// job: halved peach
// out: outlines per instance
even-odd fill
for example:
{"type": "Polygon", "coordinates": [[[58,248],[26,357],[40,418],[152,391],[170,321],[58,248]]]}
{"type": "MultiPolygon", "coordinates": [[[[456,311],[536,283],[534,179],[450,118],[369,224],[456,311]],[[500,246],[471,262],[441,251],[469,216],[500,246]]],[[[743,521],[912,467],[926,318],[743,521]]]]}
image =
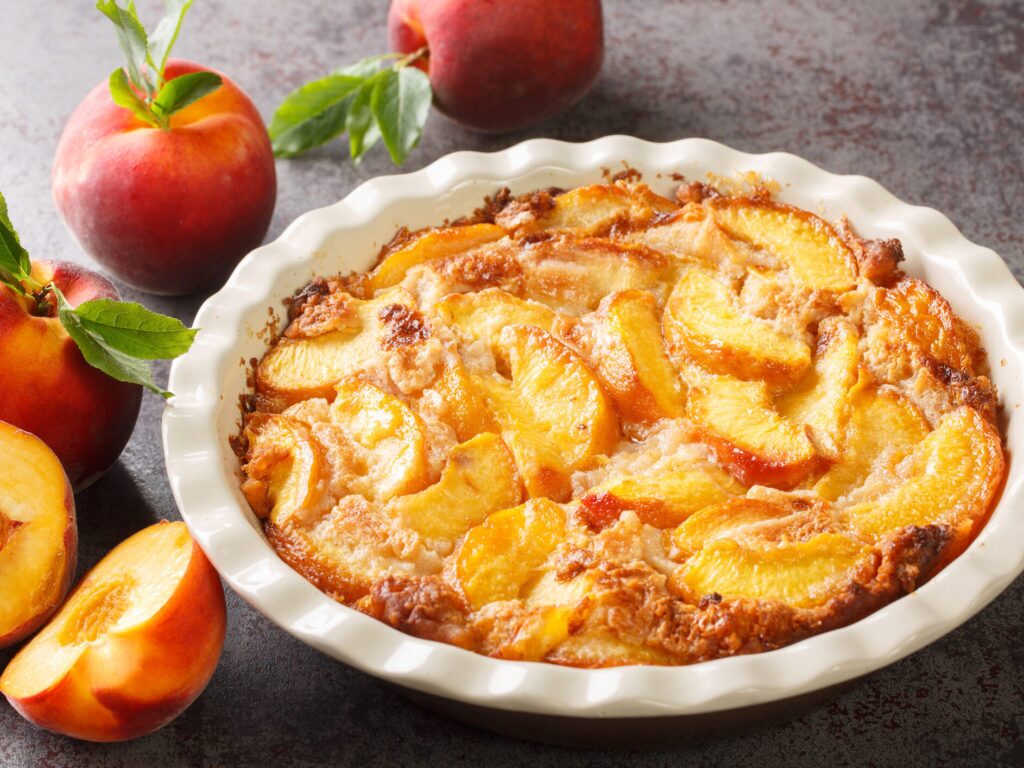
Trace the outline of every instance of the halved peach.
{"type": "Polygon", "coordinates": [[[684,412],[684,397],[682,384],[665,351],[653,296],[645,291],[628,290],[610,295],[601,305],[600,316],[602,325],[607,331],[610,343],[596,347],[590,361],[601,378],[624,420],[648,424],[663,418],[680,418],[684,412]]]}
{"type": "Polygon", "coordinates": [[[10,645],[32,633],[51,615],[64,598],[70,586],[77,560],[77,532],[74,500],[68,478],[57,456],[42,440],[5,422],[0,422],[0,565],[0,648],[10,645]]]}
{"type": "Polygon", "coordinates": [[[405,526],[430,539],[444,539],[453,541],[497,510],[511,507],[521,501],[521,491],[513,456],[500,437],[491,433],[483,433],[453,448],[438,482],[417,493],[392,498],[385,509],[385,513],[395,517],[405,526]]]}
{"type": "Polygon", "coordinates": [[[746,547],[729,538],[715,539],[687,561],[673,578],[673,585],[691,599],[696,600],[705,595],[716,593],[727,598],[733,597],[779,601],[795,607],[812,607],[826,601],[850,581],[858,569],[871,566],[871,548],[853,537],[837,533],[822,533],[805,541],[793,542],[762,548],[746,547]]]}
{"type": "Polygon", "coordinates": [[[255,370],[255,389],[262,401],[261,410],[279,411],[297,402],[315,397],[334,399],[336,382],[372,365],[380,355],[381,344],[388,330],[386,319],[388,307],[399,306],[415,312],[416,302],[410,293],[397,287],[369,301],[350,300],[355,307],[354,318],[342,328],[309,338],[282,339],[270,349],[255,370]]]}
{"type": "Polygon", "coordinates": [[[768,200],[723,197],[709,200],[704,204],[712,210],[715,221],[731,235],[756,247],[770,252],[786,264],[796,283],[808,290],[843,292],[853,288],[857,279],[854,256],[833,228],[821,218],[806,211],[768,200]]]}
{"type": "Polygon", "coordinates": [[[897,467],[897,475],[881,495],[855,504],[846,510],[852,526],[860,532],[878,537],[904,526],[948,525],[954,534],[949,550],[956,553],[967,544],[986,519],[1005,472],[1005,462],[999,434],[975,409],[963,406],[944,416],[936,428],[920,443],[906,462],[897,467]]]}
{"type": "Polygon", "coordinates": [[[502,227],[484,223],[464,226],[447,227],[431,229],[417,236],[413,240],[387,256],[369,275],[368,287],[371,292],[390,287],[400,283],[409,269],[424,262],[449,257],[495,241],[506,236],[506,232],[502,227]]]}
{"type": "Polygon", "coordinates": [[[709,370],[742,378],[764,380],[774,383],[785,383],[795,380],[810,364],[810,350],[803,341],[783,334],[767,321],[745,313],[739,307],[736,296],[727,286],[703,269],[690,269],[681,276],[668,299],[662,319],[663,333],[670,352],[681,359],[692,359],[709,370]]]}
{"type": "Polygon", "coordinates": [[[385,501],[393,497],[418,491],[426,485],[429,479],[426,452],[426,428],[419,416],[401,400],[387,393],[375,385],[358,378],[349,378],[337,383],[337,396],[331,407],[331,419],[353,440],[366,451],[362,467],[370,480],[370,489],[376,499],[385,501]]]}
{"type": "Polygon", "coordinates": [[[727,376],[692,372],[685,377],[690,385],[686,411],[696,425],[701,439],[712,448],[718,462],[746,485],[760,484],[784,489],[791,488],[817,467],[820,459],[813,445],[801,427],[783,418],[775,410],[765,382],[750,382],[727,376]]]}
{"type": "Polygon", "coordinates": [[[594,374],[578,355],[546,332],[533,326],[516,325],[505,328],[499,338],[499,354],[508,361],[512,382],[497,376],[476,378],[489,399],[496,417],[505,432],[504,436],[515,457],[521,476],[530,496],[543,495],[566,501],[569,493],[568,477],[573,470],[590,467],[597,456],[609,453],[619,439],[618,421],[611,403],[594,374]]]}
{"type": "Polygon", "coordinates": [[[142,530],[120,544],[86,575],[56,616],[14,658],[0,678],[0,690],[23,716],[38,726],[76,738],[97,741],[117,741],[144,735],[172,721],[202,692],[213,673],[221,653],[226,623],[224,596],[217,573],[189,535],[185,524],[162,522],[142,530]]]}
{"type": "Polygon", "coordinates": [[[877,469],[892,471],[929,433],[929,424],[919,409],[903,396],[892,390],[878,388],[863,377],[850,396],[850,413],[842,434],[838,455],[828,469],[813,486],[814,491],[824,499],[833,501],[861,487],[868,475],[877,469]]]}
{"type": "Polygon", "coordinates": [[[517,507],[493,513],[485,521],[468,532],[457,554],[456,565],[457,578],[470,604],[477,609],[490,602],[517,599],[523,588],[565,536],[565,514],[560,505],[539,497],[517,507]]]}
{"type": "Polygon", "coordinates": [[[805,425],[819,453],[830,460],[839,459],[842,435],[850,410],[850,393],[857,381],[859,357],[858,346],[859,337],[855,326],[846,318],[828,318],[820,324],[814,366],[796,387],[783,395],[776,403],[779,414],[795,423],[805,425]]]}

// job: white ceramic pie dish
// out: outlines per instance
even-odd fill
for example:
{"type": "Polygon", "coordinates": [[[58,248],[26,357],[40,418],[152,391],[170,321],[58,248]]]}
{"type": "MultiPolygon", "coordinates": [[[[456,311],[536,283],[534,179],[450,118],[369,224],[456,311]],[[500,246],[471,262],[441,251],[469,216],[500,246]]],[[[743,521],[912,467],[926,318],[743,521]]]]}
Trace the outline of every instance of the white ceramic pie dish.
{"type": "Polygon", "coordinates": [[[1024,467],[1014,457],[1024,449],[1024,414],[1019,408],[1024,377],[1024,292],[996,253],[968,242],[948,219],[934,210],[905,204],[867,177],[833,175],[791,154],[750,155],[701,138],[659,144],[613,135],[583,145],[535,139],[494,154],[463,152],[448,155],[416,173],[368,180],[339,203],[304,214],[275,241],[254,251],[241,262],[223,289],[204,303],[194,322],[201,330],[192,350],[172,365],[169,388],[177,394],[166,405],[163,421],[164,450],[170,483],[184,520],[223,578],[249,603],[298,639],[367,673],[414,690],[466,704],[511,711],[582,718],[628,718],[708,714],[785,699],[833,686],[880,668],[910,654],[968,620],[1024,570],[1024,512],[1020,499],[1024,467]],[[779,198],[834,219],[846,214],[862,237],[900,237],[907,255],[906,269],[937,287],[961,316],[980,329],[1003,405],[1001,419],[1010,455],[1008,479],[1000,501],[986,527],[968,550],[918,591],[888,605],[856,623],[769,653],[722,659],[686,667],[629,667],[589,670],[492,659],[447,645],[411,637],[330,599],[277,557],[239,490],[238,462],[227,441],[238,430],[238,397],[247,391],[244,361],[264,354],[269,308],[284,316],[282,301],[316,275],[366,269],[399,225],[414,229],[471,212],[486,195],[507,184],[516,193],[549,186],[569,187],[600,180],[602,168],[619,169],[622,161],[639,170],[658,192],[672,188],[672,172],[697,180],[752,171],[781,183],[779,198]]]}

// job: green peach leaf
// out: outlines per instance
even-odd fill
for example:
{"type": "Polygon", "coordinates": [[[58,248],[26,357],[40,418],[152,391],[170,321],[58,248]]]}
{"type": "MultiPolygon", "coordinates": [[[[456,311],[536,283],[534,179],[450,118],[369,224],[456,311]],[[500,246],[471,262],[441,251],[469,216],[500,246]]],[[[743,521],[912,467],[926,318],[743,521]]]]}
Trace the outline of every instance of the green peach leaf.
{"type": "Polygon", "coordinates": [[[99,338],[110,348],[135,358],[144,359],[172,359],[186,353],[191,346],[197,331],[186,327],[177,319],[156,313],[137,303],[100,299],[83,302],[74,311],[82,327],[99,338]]]}
{"type": "Polygon", "coordinates": [[[200,71],[185,74],[168,81],[163,86],[153,103],[153,111],[163,118],[167,117],[211,93],[219,88],[222,84],[222,78],[213,72],[200,71]]]}
{"type": "Polygon", "coordinates": [[[131,86],[127,75],[122,67],[112,71],[109,81],[109,87],[112,99],[115,104],[129,110],[139,119],[153,126],[159,125],[156,118],[144,101],[138,96],[131,86]]]}
{"type": "Polygon", "coordinates": [[[395,165],[403,164],[411,150],[417,145],[428,117],[432,98],[432,91],[427,74],[414,67],[404,66],[389,70],[376,84],[371,99],[371,107],[385,145],[395,165]]]}

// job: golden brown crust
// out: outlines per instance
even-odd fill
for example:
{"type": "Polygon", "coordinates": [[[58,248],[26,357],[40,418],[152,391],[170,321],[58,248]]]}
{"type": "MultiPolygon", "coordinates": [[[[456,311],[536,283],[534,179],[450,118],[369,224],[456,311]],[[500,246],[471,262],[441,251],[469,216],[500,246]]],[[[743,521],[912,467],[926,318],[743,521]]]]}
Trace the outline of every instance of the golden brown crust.
{"type": "Polygon", "coordinates": [[[421,638],[449,643],[464,648],[475,650],[480,643],[467,625],[469,609],[464,599],[449,586],[437,577],[409,578],[388,577],[378,582],[367,597],[358,603],[358,608],[369,615],[400,630],[421,638]]]}
{"type": "Polygon", "coordinates": [[[636,663],[681,664],[770,650],[857,620],[926,581],[970,543],[991,510],[1006,472],[995,426],[997,400],[979,337],[934,289],[899,270],[904,254],[898,240],[860,240],[849,227],[773,200],[766,184],[737,193],[680,178],[674,200],[659,196],[628,168],[589,188],[539,190],[519,197],[502,188],[470,216],[447,225],[434,245],[432,230],[400,231],[380,250],[377,273],[318,278],[292,297],[287,330],[271,347],[287,354],[283,367],[257,363],[242,434],[234,441],[242,466],[241,488],[281,558],[324,592],[404,632],[498,657],[588,667],[636,663]],[[925,449],[951,413],[969,445],[983,446],[958,465],[942,466],[925,449]],[[519,508],[468,509],[499,481],[527,491],[519,508]],[[468,444],[477,439],[501,447],[505,463],[475,459],[502,478],[476,474],[468,444]],[[979,481],[942,488],[935,477],[977,474],[979,481]],[[727,311],[710,306],[726,296],[736,326],[714,326],[727,311]],[[294,371],[344,371],[311,380],[294,371]],[[375,397],[356,403],[352,381],[375,397]]]}

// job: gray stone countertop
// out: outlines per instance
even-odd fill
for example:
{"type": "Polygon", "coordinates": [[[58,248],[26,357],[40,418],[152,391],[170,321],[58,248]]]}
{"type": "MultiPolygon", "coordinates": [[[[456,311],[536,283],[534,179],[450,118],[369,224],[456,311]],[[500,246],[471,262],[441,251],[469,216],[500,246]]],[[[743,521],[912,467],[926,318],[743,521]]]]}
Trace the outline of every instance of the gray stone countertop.
{"type": "MultiPolygon", "coordinates": [[[[407,163],[411,171],[457,149],[496,150],[537,135],[579,141],[619,132],[658,141],[700,135],[749,151],[790,150],[834,172],[867,174],[910,203],[932,206],[946,213],[970,239],[995,249],[1024,277],[1024,229],[1019,211],[1024,193],[1024,4],[1011,0],[869,0],[738,0],[669,2],[606,0],[606,65],[592,93],[572,111],[532,131],[497,137],[478,136],[432,114],[423,142],[407,163]]],[[[228,637],[220,666],[204,694],[175,722],[153,735],[116,746],[81,743],[34,729],[5,704],[0,705],[0,765],[29,767],[394,765],[512,766],[675,765],[1024,765],[1024,588],[1019,580],[974,619],[927,648],[861,682],[835,699],[782,725],[730,733],[699,744],[632,753],[573,750],[514,741],[452,722],[408,702],[394,690],[295,641],[230,592],[228,637]]],[[[0,0],[0,185],[25,242],[36,257],[86,261],[58,219],[48,190],[52,159],[63,123],[82,96],[121,62],[109,24],[83,0],[0,0]]],[[[246,89],[265,117],[295,85],[385,48],[386,0],[196,0],[176,52],[224,70],[246,89]]],[[[161,401],[147,395],[132,440],[113,470],[78,498],[82,570],[127,536],[157,519],[179,517],[165,475],[159,430],[161,401]]],[[[278,162],[279,197],[269,239],[305,210],[337,201],[363,180],[393,170],[380,150],[355,169],[335,143],[303,158],[278,162]]],[[[125,293],[190,324],[202,298],[164,299],[125,293]]],[[[141,0],[143,14],[152,19],[158,3],[141,0]]]]}

